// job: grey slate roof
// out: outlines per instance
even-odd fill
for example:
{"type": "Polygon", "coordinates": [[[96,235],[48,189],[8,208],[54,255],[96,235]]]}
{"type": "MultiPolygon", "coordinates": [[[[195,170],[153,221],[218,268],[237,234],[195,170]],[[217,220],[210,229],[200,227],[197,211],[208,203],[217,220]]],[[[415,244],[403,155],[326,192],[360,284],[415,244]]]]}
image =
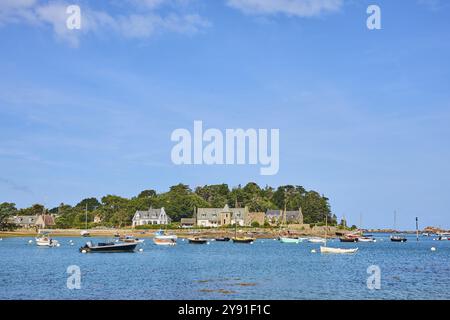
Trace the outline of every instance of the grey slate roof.
{"type": "Polygon", "coordinates": [[[197,211],[197,220],[208,220],[212,222],[217,222],[219,218],[220,213],[230,213],[232,219],[235,218],[239,220],[244,219],[245,217],[246,208],[231,208],[227,205],[226,204],[224,208],[198,208],[197,211]]]}

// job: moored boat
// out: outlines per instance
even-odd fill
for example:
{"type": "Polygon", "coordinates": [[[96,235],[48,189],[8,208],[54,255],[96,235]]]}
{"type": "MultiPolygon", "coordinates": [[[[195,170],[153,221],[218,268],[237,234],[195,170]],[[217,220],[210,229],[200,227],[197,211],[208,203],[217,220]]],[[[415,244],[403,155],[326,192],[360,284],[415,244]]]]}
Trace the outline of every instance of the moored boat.
{"type": "Polygon", "coordinates": [[[197,238],[190,238],[188,239],[189,243],[194,244],[205,244],[209,241],[208,240],[203,238],[199,238],[195,237],[197,238]]]}
{"type": "Polygon", "coordinates": [[[300,239],[299,238],[289,237],[280,237],[280,242],[285,243],[292,243],[296,244],[300,243],[300,239]]]}
{"type": "Polygon", "coordinates": [[[367,237],[366,236],[358,238],[358,242],[375,242],[375,239],[372,237],[367,237]]]}
{"type": "Polygon", "coordinates": [[[90,241],[78,250],[81,252],[133,252],[138,244],[138,243],[135,242],[131,243],[116,243],[112,242],[104,243],[99,243],[96,245],[90,241]]]}
{"type": "Polygon", "coordinates": [[[234,243],[252,243],[256,240],[254,238],[248,237],[233,237],[232,240],[234,243]]]}
{"type": "Polygon", "coordinates": [[[48,233],[45,233],[35,238],[36,244],[38,246],[53,247],[58,245],[58,241],[51,238],[48,233]]]}
{"type": "Polygon", "coordinates": [[[154,237],[153,240],[154,244],[162,246],[175,246],[176,244],[176,239],[175,239],[171,237],[167,237],[161,236],[163,237],[154,237]]]}
{"type": "Polygon", "coordinates": [[[351,243],[358,242],[359,239],[356,237],[351,237],[346,236],[338,238],[340,239],[340,242],[347,242],[351,243]]]}
{"type": "Polygon", "coordinates": [[[84,237],[90,237],[90,233],[87,231],[86,230],[82,230],[80,233],[81,236],[84,237]]]}
{"type": "Polygon", "coordinates": [[[345,254],[349,254],[356,253],[358,250],[358,248],[347,249],[339,248],[327,247],[321,246],[320,249],[321,253],[326,253],[345,254]]]}
{"type": "Polygon", "coordinates": [[[231,238],[227,237],[223,237],[219,238],[215,238],[215,241],[223,242],[227,242],[231,240],[231,238]]]}
{"type": "Polygon", "coordinates": [[[394,242],[407,242],[407,238],[403,236],[397,235],[392,235],[390,238],[391,241],[394,242]]]}
{"type": "Polygon", "coordinates": [[[325,243],[326,241],[325,239],[321,238],[310,238],[309,237],[308,242],[313,243],[325,243]]]}

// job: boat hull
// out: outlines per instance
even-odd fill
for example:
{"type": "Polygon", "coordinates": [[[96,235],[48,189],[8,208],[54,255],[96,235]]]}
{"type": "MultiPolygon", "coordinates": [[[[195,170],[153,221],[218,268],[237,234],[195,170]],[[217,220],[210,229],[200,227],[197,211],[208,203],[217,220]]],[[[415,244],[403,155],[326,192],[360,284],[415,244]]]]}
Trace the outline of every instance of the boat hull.
{"type": "Polygon", "coordinates": [[[227,242],[231,240],[230,238],[226,237],[222,238],[216,238],[215,241],[223,242],[227,242]]]}
{"type": "Polygon", "coordinates": [[[300,239],[296,238],[292,238],[280,237],[280,242],[285,243],[289,243],[296,244],[300,243],[300,239]]]}
{"type": "Polygon", "coordinates": [[[358,248],[348,249],[337,248],[325,247],[321,246],[320,249],[321,253],[341,254],[352,254],[357,252],[358,250],[358,248]]]}
{"type": "Polygon", "coordinates": [[[358,242],[358,238],[340,238],[340,242],[346,242],[351,243],[358,242]]]}
{"type": "Polygon", "coordinates": [[[188,240],[190,244],[205,244],[207,243],[207,239],[190,239],[188,240]]]}
{"type": "Polygon", "coordinates": [[[124,243],[122,244],[111,244],[105,245],[91,246],[87,246],[87,245],[79,249],[82,253],[84,249],[87,252],[102,252],[106,253],[121,252],[134,252],[135,249],[138,244],[139,243],[124,243]]]}
{"type": "Polygon", "coordinates": [[[255,241],[255,239],[251,238],[232,238],[232,241],[235,243],[251,243],[255,241]]]}
{"type": "Polygon", "coordinates": [[[161,246],[172,246],[176,245],[176,240],[172,238],[163,238],[155,237],[153,240],[154,244],[161,246]]]}

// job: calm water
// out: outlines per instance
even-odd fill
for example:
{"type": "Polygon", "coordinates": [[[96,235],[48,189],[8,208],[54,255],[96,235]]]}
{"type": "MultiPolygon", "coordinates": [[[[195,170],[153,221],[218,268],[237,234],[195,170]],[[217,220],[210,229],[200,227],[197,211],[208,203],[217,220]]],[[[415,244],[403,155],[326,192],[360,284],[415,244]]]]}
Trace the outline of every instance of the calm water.
{"type": "Polygon", "coordinates": [[[377,243],[361,243],[353,244],[333,242],[329,246],[350,247],[358,246],[360,250],[356,255],[323,255],[319,253],[311,253],[311,249],[318,249],[319,245],[310,243],[292,244],[283,244],[273,240],[257,240],[253,245],[213,242],[208,245],[193,245],[179,239],[177,247],[159,247],[152,244],[151,239],[146,239],[143,252],[127,253],[103,253],[81,254],[77,250],[87,240],[82,238],[57,238],[62,246],[53,248],[41,248],[27,244],[31,238],[4,238],[0,243],[0,299],[450,299],[450,241],[434,241],[430,238],[421,238],[418,244],[413,236],[405,243],[391,243],[386,235],[379,235],[377,243]],[[82,271],[81,290],[69,290],[66,285],[68,275],[66,271],[69,265],[78,265],[82,271]],[[378,265],[381,269],[381,290],[367,290],[367,268],[371,265],[378,265]],[[431,246],[437,247],[435,253],[430,250],[431,246]],[[72,247],[69,243],[70,239],[75,243],[72,247]]]}

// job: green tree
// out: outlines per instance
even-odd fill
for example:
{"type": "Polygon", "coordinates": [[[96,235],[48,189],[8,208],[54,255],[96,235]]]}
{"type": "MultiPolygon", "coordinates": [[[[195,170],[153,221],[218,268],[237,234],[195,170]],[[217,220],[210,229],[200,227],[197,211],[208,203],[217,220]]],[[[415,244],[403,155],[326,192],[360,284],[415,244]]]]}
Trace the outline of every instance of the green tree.
{"type": "Polygon", "coordinates": [[[7,220],[17,214],[17,210],[16,207],[14,203],[9,203],[5,202],[0,204],[0,230],[4,231],[5,230],[10,230],[14,228],[14,224],[11,223],[7,220]]]}

